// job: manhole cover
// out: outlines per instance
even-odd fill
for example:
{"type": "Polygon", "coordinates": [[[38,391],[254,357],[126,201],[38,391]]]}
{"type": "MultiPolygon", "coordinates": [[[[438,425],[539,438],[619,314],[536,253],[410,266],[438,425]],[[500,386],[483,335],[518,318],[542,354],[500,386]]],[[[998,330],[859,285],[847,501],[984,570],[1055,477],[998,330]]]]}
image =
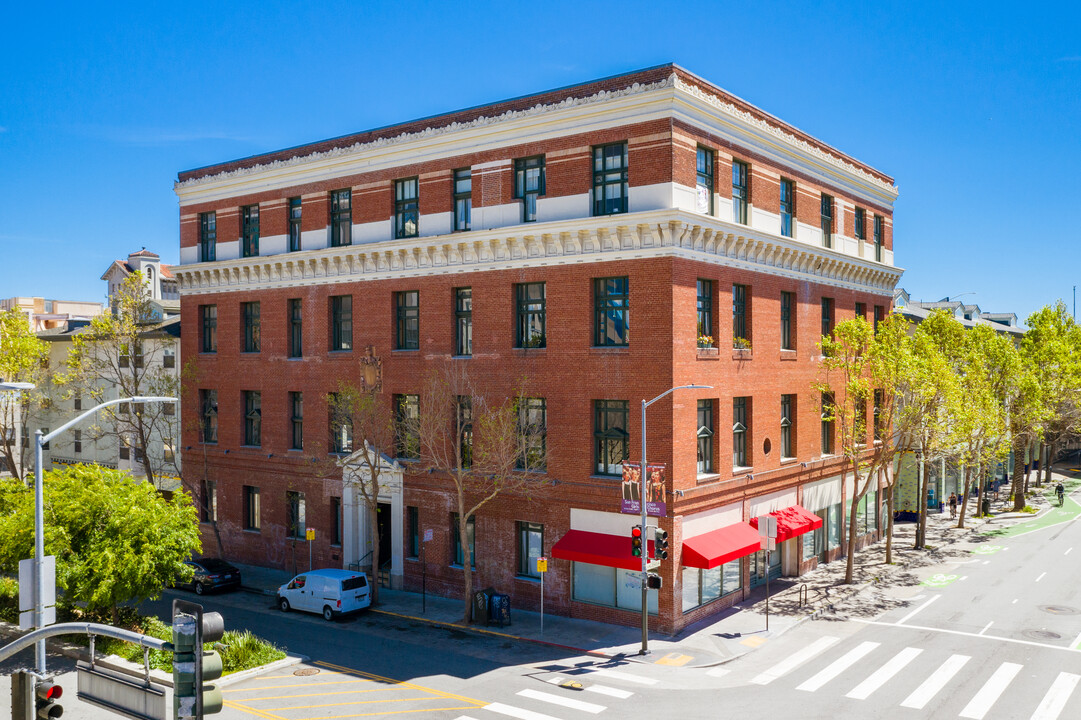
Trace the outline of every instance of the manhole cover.
{"type": "Polygon", "coordinates": [[[1037,608],[1048,613],[1062,615],[1069,615],[1078,614],[1080,611],[1076,608],[1058,605],[1042,605],[1037,608]]]}
{"type": "Polygon", "coordinates": [[[1038,640],[1052,640],[1061,639],[1062,636],[1054,632],[1042,630],[1028,630],[1023,632],[1023,635],[1030,638],[1038,640]]]}
{"type": "Polygon", "coordinates": [[[318,668],[304,668],[297,670],[292,673],[296,676],[309,676],[314,675],[320,672],[318,668]]]}

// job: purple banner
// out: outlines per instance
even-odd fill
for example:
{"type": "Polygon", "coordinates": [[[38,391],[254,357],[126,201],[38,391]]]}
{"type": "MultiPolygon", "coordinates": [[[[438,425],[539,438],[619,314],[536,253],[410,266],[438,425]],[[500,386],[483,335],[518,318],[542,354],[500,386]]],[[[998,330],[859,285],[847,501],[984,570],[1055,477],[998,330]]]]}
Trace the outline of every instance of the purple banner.
{"type": "MultiPolygon", "coordinates": [[[[647,465],[646,498],[646,514],[655,517],[667,517],[665,498],[665,464],[651,464],[647,465]]],[[[625,462],[623,468],[621,512],[628,514],[641,514],[641,463],[633,464],[625,462]]]]}

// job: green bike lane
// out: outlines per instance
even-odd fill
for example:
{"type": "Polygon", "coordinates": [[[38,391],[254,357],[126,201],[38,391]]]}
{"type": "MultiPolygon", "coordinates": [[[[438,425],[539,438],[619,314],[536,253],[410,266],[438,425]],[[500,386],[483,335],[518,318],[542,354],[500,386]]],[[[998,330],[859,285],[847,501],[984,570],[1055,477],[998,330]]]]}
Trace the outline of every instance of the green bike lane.
{"type": "Polygon", "coordinates": [[[1049,504],[1050,508],[1031,519],[1006,527],[985,531],[984,534],[995,539],[1002,539],[1016,537],[1043,530],[1052,527],[1077,520],[1081,515],[1081,505],[1071,494],[1081,488],[1081,479],[1066,479],[1063,483],[1066,493],[1063,504],[1060,508],[1053,487],[1045,487],[1043,494],[1049,504]]]}

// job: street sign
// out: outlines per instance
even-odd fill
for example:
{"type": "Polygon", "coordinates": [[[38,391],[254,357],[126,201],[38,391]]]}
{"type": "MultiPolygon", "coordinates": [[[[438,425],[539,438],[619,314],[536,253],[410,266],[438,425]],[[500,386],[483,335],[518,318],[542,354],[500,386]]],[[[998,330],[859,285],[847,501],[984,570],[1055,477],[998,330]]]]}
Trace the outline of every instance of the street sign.
{"type": "Polygon", "coordinates": [[[433,538],[433,529],[429,528],[424,531],[423,538],[423,542],[430,542],[433,538]]]}
{"type": "Polygon", "coordinates": [[[537,557],[536,560],[536,567],[538,573],[543,573],[547,572],[548,567],[548,561],[547,557],[537,557]]]}
{"type": "Polygon", "coordinates": [[[767,515],[758,517],[758,532],[761,537],[776,538],[778,533],[777,528],[777,518],[771,515],[767,515]]]}
{"type": "Polygon", "coordinates": [[[776,550],[776,538],[762,537],[760,539],[760,550],[771,551],[771,552],[776,550]]]}
{"type": "MultiPolygon", "coordinates": [[[[22,630],[35,629],[34,614],[36,587],[34,576],[34,559],[22,559],[19,564],[19,625],[22,630]]],[[[55,556],[44,556],[42,563],[42,571],[44,590],[42,603],[43,607],[42,627],[56,623],[55,604],[55,556]]]]}
{"type": "Polygon", "coordinates": [[[306,540],[311,541],[315,540],[315,529],[310,527],[306,529],[306,540]]]}
{"type": "Polygon", "coordinates": [[[79,660],[77,667],[77,678],[78,684],[77,697],[82,701],[96,705],[117,714],[138,720],[167,720],[165,688],[153,683],[145,683],[128,676],[100,666],[94,666],[79,660]]]}

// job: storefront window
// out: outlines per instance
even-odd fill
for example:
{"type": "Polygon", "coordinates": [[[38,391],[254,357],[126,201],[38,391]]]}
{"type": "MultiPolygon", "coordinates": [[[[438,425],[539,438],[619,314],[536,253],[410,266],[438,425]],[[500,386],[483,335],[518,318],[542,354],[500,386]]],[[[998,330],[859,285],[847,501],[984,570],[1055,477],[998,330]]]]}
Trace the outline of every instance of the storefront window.
{"type": "Polygon", "coordinates": [[[840,547],[840,515],[841,505],[838,503],[828,508],[828,519],[829,517],[827,539],[828,545],[827,549],[831,550],[840,547]]]}
{"type": "Polygon", "coordinates": [[[719,567],[707,570],[692,568],[684,568],[682,572],[682,608],[685,612],[741,589],[742,583],[741,560],[734,560],[719,567]]]}
{"type": "MultiPolygon", "coordinates": [[[[584,563],[576,562],[573,565],[573,599],[594,604],[623,609],[641,611],[641,572],[584,563]]],[[[658,594],[656,590],[649,590],[647,597],[648,610],[650,614],[658,614],[658,594]]]]}

